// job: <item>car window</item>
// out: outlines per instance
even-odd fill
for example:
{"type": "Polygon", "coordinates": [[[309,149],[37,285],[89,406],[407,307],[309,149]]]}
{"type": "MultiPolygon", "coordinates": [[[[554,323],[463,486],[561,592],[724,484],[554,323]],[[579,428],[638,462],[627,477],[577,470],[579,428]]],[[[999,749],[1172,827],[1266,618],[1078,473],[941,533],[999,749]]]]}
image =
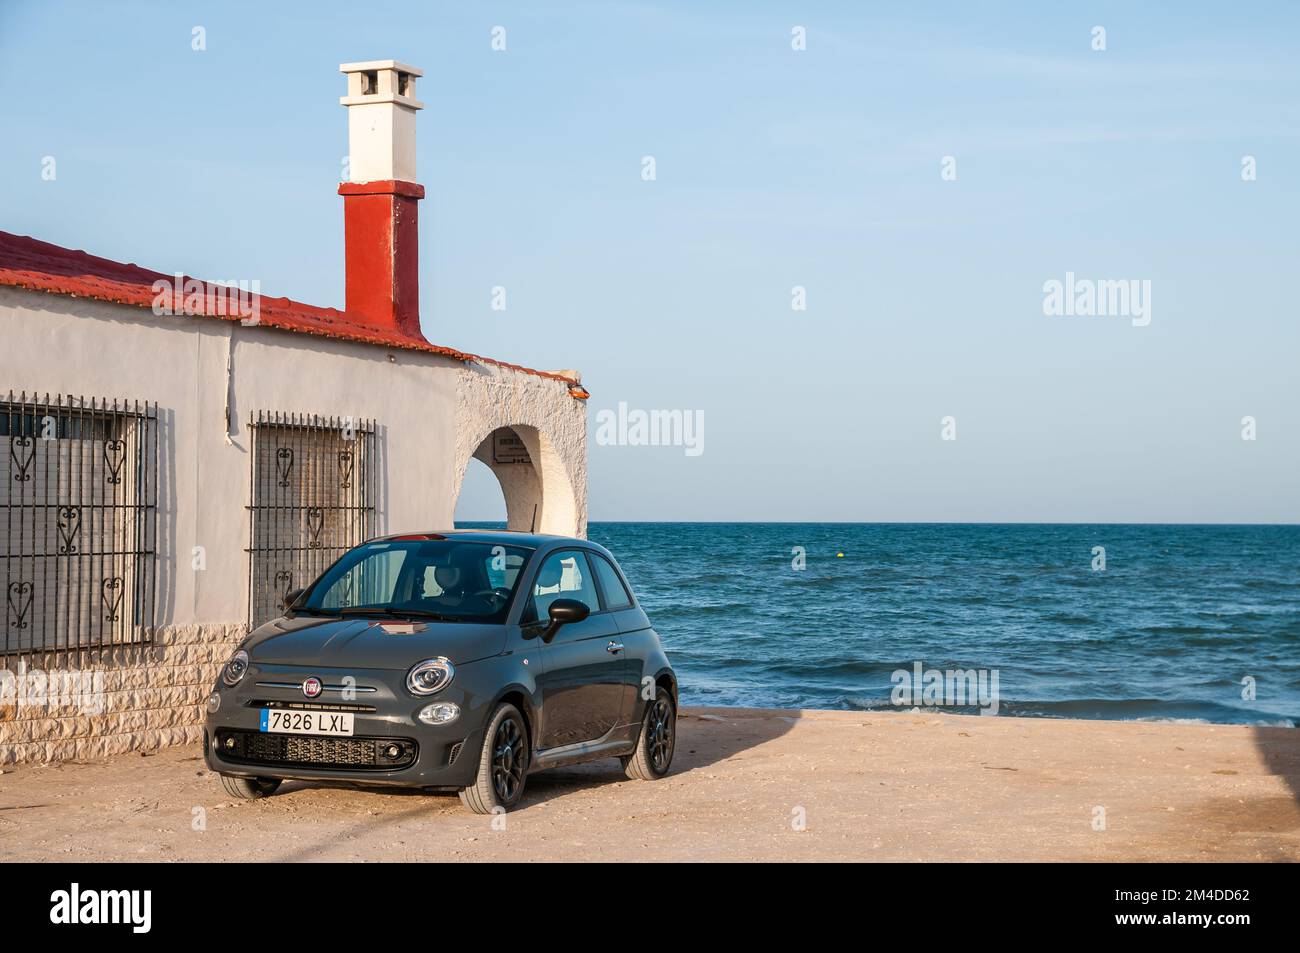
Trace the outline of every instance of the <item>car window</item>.
{"type": "Polygon", "coordinates": [[[417,611],[457,621],[503,621],[522,569],[531,551],[525,548],[436,536],[398,537],[365,544],[347,553],[315,583],[301,605],[304,610],[330,613],[345,609],[367,608],[417,611]]]}
{"type": "Polygon", "coordinates": [[[492,557],[488,562],[488,575],[493,587],[513,590],[517,581],[519,573],[525,562],[523,555],[516,551],[508,552],[504,546],[494,546],[492,552],[492,557]]]}
{"type": "MultiPolygon", "coordinates": [[[[492,589],[503,589],[513,591],[525,559],[518,551],[507,551],[504,546],[494,546],[485,558],[485,571],[488,583],[492,589]]],[[[438,574],[435,566],[429,565],[424,567],[423,592],[424,597],[442,596],[445,591],[438,581],[438,574]]]]}
{"type": "Polygon", "coordinates": [[[631,598],[618,574],[610,562],[598,554],[588,554],[596,573],[599,577],[600,586],[604,597],[607,609],[620,609],[628,607],[632,604],[631,598]]]}
{"type": "Polygon", "coordinates": [[[550,555],[543,563],[534,581],[532,600],[529,615],[536,619],[547,619],[551,603],[562,598],[574,599],[585,603],[592,612],[599,612],[600,608],[589,564],[584,553],[577,551],[564,551],[550,555]]]}
{"type": "Polygon", "coordinates": [[[388,604],[392,602],[400,571],[408,552],[402,548],[368,552],[343,572],[337,575],[319,595],[316,605],[324,610],[366,605],[388,604]]]}

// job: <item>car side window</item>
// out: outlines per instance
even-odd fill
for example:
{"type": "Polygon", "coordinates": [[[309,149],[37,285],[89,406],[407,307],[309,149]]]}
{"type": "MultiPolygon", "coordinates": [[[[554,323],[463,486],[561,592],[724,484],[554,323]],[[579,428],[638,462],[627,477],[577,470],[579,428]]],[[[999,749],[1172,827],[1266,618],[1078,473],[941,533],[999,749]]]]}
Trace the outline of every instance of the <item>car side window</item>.
{"type": "Polygon", "coordinates": [[[589,558],[595,569],[605,601],[605,609],[616,610],[626,608],[632,605],[631,598],[621,579],[611,563],[599,554],[589,553],[589,558]]]}
{"type": "Polygon", "coordinates": [[[551,555],[544,561],[534,581],[528,616],[532,619],[547,619],[551,602],[564,598],[577,600],[586,604],[592,613],[601,611],[590,567],[585,555],[579,551],[562,551],[551,555]]]}

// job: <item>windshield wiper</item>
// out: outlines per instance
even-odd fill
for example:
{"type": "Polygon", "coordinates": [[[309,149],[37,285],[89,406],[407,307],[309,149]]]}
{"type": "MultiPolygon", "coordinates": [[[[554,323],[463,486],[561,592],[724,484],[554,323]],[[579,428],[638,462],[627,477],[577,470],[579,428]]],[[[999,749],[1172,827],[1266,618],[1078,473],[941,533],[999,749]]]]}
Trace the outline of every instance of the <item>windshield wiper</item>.
{"type": "Polygon", "coordinates": [[[374,614],[392,617],[411,617],[426,618],[441,621],[458,621],[457,619],[429,610],[417,608],[408,608],[388,606],[378,606],[374,607],[343,607],[337,610],[338,615],[370,615],[374,614]]]}

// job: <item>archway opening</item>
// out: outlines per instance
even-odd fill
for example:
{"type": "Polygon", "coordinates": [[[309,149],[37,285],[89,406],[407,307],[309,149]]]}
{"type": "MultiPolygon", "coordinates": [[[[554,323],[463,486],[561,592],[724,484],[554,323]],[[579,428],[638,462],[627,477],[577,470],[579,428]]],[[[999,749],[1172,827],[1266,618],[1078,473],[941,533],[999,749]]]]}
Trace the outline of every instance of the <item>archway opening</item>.
{"type": "MultiPolygon", "coordinates": [[[[462,479],[462,487],[475,461],[484,465],[497,478],[505,503],[507,529],[512,531],[545,533],[561,535],[578,535],[582,530],[577,521],[577,503],[564,459],[549,438],[533,426],[518,424],[495,428],[483,438],[467,463],[462,479]]],[[[457,495],[456,518],[470,519],[470,509],[461,510],[463,491],[457,495]]]]}
{"type": "Polygon", "coordinates": [[[489,465],[476,457],[469,460],[456,504],[454,520],[456,528],[477,527],[505,528],[507,522],[507,507],[502,485],[489,465]]]}
{"type": "MultiPolygon", "coordinates": [[[[487,435],[475,450],[466,470],[466,480],[475,463],[482,464],[495,479],[504,502],[504,520],[509,530],[526,532],[536,530],[542,513],[543,485],[540,473],[534,462],[538,455],[536,431],[526,427],[499,427],[487,435]]],[[[464,496],[464,483],[457,501],[457,511],[464,496]]]]}

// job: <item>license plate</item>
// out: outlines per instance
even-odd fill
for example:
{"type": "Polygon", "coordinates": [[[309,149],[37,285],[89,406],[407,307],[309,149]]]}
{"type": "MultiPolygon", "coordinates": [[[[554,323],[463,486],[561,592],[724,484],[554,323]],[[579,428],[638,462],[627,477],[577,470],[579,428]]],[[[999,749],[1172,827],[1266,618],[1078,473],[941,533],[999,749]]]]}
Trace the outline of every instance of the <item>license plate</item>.
{"type": "Polygon", "coordinates": [[[260,709],[260,732],[306,735],[349,736],[353,734],[353,713],[288,710],[278,709],[260,709]]]}

